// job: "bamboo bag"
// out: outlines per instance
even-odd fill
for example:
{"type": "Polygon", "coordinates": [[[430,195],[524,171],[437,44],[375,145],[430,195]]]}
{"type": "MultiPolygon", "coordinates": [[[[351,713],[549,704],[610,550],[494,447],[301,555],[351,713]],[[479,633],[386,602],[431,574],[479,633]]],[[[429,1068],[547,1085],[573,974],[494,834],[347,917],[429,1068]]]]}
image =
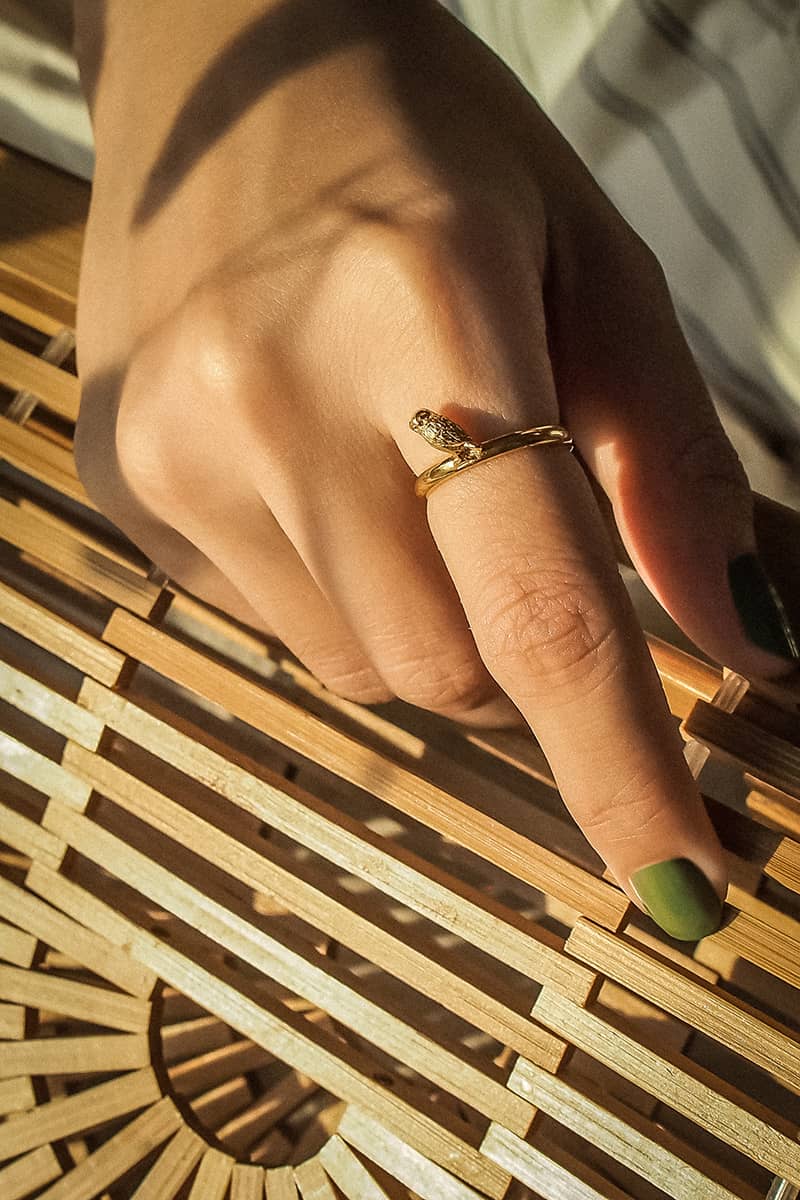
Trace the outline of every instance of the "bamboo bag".
{"type": "MultiPolygon", "coordinates": [[[[560,802],[542,754],[530,736],[469,731],[397,703],[371,711],[332,696],[280,648],[164,583],[139,552],[94,511],[75,472],[71,448],[79,394],[73,366],[75,288],[87,188],[29,158],[0,150],[0,1119],[0,1199],[219,1200],[452,1200],[544,1198],[548,1200],[752,1200],[796,1196],[800,1173],[800,720],[791,695],[751,684],[655,637],[649,643],[729,859],[732,879],[723,929],[693,946],[670,941],[616,888],[560,802]]],[[[797,598],[800,569],[798,517],[766,502],[759,507],[760,538],[773,574],[797,598]]]]}

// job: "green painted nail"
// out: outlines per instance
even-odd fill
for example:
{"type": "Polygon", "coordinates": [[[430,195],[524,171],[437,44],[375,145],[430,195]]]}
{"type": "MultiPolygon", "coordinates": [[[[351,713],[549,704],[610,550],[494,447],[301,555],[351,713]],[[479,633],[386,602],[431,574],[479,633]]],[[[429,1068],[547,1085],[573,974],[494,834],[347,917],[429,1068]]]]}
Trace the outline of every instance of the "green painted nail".
{"type": "Polygon", "coordinates": [[[693,862],[685,858],[676,858],[643,868],[631,875],[630,881],[649,915],[672,937],[687,941],[695,941],[717,930],[722,916],[722,903],[705,875],[693,862]]]}
{"type": "Polygon", "coordinates": [[[729,583],[735,604],[746,633],[750,640],[763,649],[786,659],[796,659],[799,653],[797,641],[778,593],[755,554],[748,553],[731,560],[728,566],[729,583]]]}

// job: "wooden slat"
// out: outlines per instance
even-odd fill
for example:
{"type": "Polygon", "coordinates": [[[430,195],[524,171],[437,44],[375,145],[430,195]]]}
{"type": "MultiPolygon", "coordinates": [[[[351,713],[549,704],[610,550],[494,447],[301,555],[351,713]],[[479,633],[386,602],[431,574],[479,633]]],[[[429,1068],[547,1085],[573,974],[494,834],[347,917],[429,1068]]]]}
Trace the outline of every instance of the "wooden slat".
{"type": "Polygon", "coordinates": [[[0,164],[2,168],[4,201],[0,214],[0,243],[3,247],[3,259],[8,271],[34,282],[41,291],[74,303],[77,287],[79,263],[90,192],[90,184],[28,155],[0,146],[0,164]]]}
{"type": "Polygon", "coordinates": [[[770,1113],[770,1121],[748,1109],[755,1108],[743,1093],[727,1088],[707,1072],[696,1068],[689,1060],[655,1053],[617,1027],[604,1021],[597,1015],[575,1006],[549,989],[542,989],[534,1009],[539,1019],[580,1048],[714,1135],[772,1172],[800,1184],[800,1145],[797,1141],[797,1129],[790,1127],[780,1118],[770,1113]],[[725,1095],[728,1090],[735,1098],[725,1095]]]}
{"type": "Polygon", "coordinates": [[[91,510],[96,511],[96,507],[90,499],[76,473],[71,451],[24,426],[19,425],[0,415],[0,459],[4,459],[22,471],[39,480],[63,495],[75,500],[91,510]]]}
{"type": "Polygon", "coordinates": [[[18,965],[22,967],[29,967],[33,961],[36,950],[37,940],[34,936],[4,922],[0,921],[0,960],[18,965]]]}
{"type": "Polygon", "coordinates": [[[10,1113],[21,1112],[33,1107],[36,1102],[32,1081],[27,1076],[0,1081],[0,1115],[4,1116],[10,1113]]]}
{"type": "Polygon", "coordinates": [[[234,1161],[231,1157],[214,1148],[208,1148],[203,1155],[192,1185],[189,1200],[223,1200],[227,1193],[234,1161]]]}
{"type": "Polygon", "coordinates": [[[54,296],[10,269],[4,262],[0,262],[0,310],[20,322],[49,336],[54,336],[66,327],[75,328],[75,301],[54,296]]]}
{"type": "Polygon", "coordinates": [[[37,645],[55,654],[64,661],[105,684],[112,685],[116,683],[126,657],[66,620],[52,613],[45,607],[23,596],[8,585],[0,581],[0,617],[2,623],[37,645]]]}
{"type": "Polygon", "coordinates": [[[391,1200],[384,1189],[380,1186],[361,1161],[338,1135],[334,1134],[326,1142],[318,1154],[318,1159],[339,1190],[350,1200],[391,1200]]]}
{"type": "Polygon", "coordinates": [[[94,1073],[130,1070],[146,1066],[150,1060],[148,1038],[140,1034],[120,1034],[56,1038],[37,1038],[5,1046],[0,1057],[0,1077],[5,1078],[21,1075],[46,1075],[94,1073]]]}
{"type": "Polygon", "coordinates": [[[628,1121],[623,1120],[561,1079],[551,1075],[519,1057],[508,1080],[509,1089],[535,1100],[538,1107],[559,1122],[676,1200],[741,1200],[731,1190],[708,1176],[667,1148],[665,1134],[630,1112],[628,1121]],[[644,1131],[651,1128],[653,1136],[644,1131]]]}
{"type": "Polygon", "coordinates": [[[62,978],[40,970],[28,970],[0,965],[0,997],[16,1003],[88,1021],[94,1024],[135,1033],[146,1032],[149,1026],[151,1005],[145,1000],[81,982],[62,978]]]}
{"type": "MultiPolygon", "coordinates": [[[[57,795],[76,807],[84,807],[88,801],[91,789],[83,781],[78,779],[61,765],[42,755],[30,747],[0,730],[0,764],[5,772],[41,792],[46,796],[57,795]]],[[[9,815],[8,820],[10,828],[11,819],[9,815]]]]}
{"type": "Polygon", "coordinates": [[[89,749],[95,749],[99,743],[104,723],[87,710],[41,683],[6,663],[0,661],[0,696],[11,705],[33,717],[48,728],[70,739],[74,739],[89,749]]]}
{"type": "Polygon", "coordinates": [[[182,1126],[167,1144],[162,1152],[132,1196],[131,1200],[173,1200],[206,1149],[206,1143],[188,1126],[182,1126]]]}
{"type": "Polygon", "coordinates": [[[181,1126],[182,1118],[169,1096],[164,1098],[132,1121],[39,1196],[39,1200],[90,1200],[146,1157],[181,1126]]]}
{"type": "Polygon", "coordinates": [[[0,338],[0,383],[14,391],[27,391],[32,393],[44,403],[45,407],[73,422],[77,421],[79,406],[80,386],[77,378],[54,365],[0,338]]]}
{"type": "MultiPolygon", "coordinates": [[[[44,818],[45,826],[99,865],[154,900],[270,978],[299,993],[351,1028],[369,1030],[370,1041],[493,1119],[497,1119],[518,1133],[525,1133],[533,1114],[527,1109],[509,1107],[507,1089],[475,1067],[452,1054],[413,1027],[383,1009],[365,995],[358,995],[357,979],[328,959],[321,963],[309,951],[304,954],[287,947],[260,928],[256,928],[109,833],[94,826],[90,820],[51,803],[44,818]]],[[[269,888],[269,865],[265,871],[257,855],[236,844],[224,834],[212,839],[203,829],[204,840],[188,842],[225,869],[226,861],[216,846],[219,841],[229,856],[237,853],[251,862],[245,880],[269,888]]]]}
{"type": "Polygon", "coordinates": [[[800,1094],[800,1044],[790,1032],[749,1006],[698,979],[690,979],[673,967],[665,965],[649,954],[583,921],[578,921],[567,941],[567,950],[618,982],[769,1072],[792,1090],[800,1094]]]}
{"type": "MultiPolygon", "coordinates": [[[[13,1004],[0,1003],[0,1039],[4,1039],[17,1041],[23,1039],[25,1035],[25,1007],[13,1004]]],[[[0,1052],[0,1075],[3,1075],[3,1056],[0,1052]]]]}
{"type": "Polygon", "coordinates": [[[630,1193],[624,1192],[586,1164],[573,1159],[559,1147],[559,1156],[562,1161],[556,1162],[536,1146],[496,1124],[491,1124],[481,1144],[482,1153],[505,1169],[516,1179],[534,1189],[536,1196],[546,1200],[630,1200],[630,1193]]]}
{"type": "Polygon", "coordinates": [[[323,1167],[316,1156],[298,1165],[295,1169],[295,1180],[301,1196],[303,1200],[339,1200],[323,1167]]]}
{"type": "Polygon", "coordinates": [[[90,547],[81,538],[57,529],[52,523],[41,518],[33,511],[0,499],[0,537],[30,556],[112,601],[144,617],[149,616],[162,590],[138,572],[90,547]]]}
{"type": "Polygon", "coordinates": [[[0,1160],[10,1158],[42,1145],[56,1141],[74,1134],[85,1132],[128,1113],[152,1104],[160,1098],[160,1091],[153,1069],[146,1068],[134,1073],[120,1076],[71,1096],[50,1101],[39,1106],[0,1125],[0,1160]]]}
{"type": "Polygon", "coordinates": [[[253,927],[124,843],[77,814],[52,805],[45,819],[65,833],[67,842],[129,884],[152,897],[189,924],[268,977],[302,993],[332,1015],[357,1029],[369,1030],[369,1040],[490,1117],[500,1116],[504,1124],[519,1133],[527,1132],[533,1113],[529,1104],[515,1105],[502,1085],[372,1003],[364,1000],[343,984],[348,975],[328,961],[328,973],[279,944],[263,930],[253,927]]]}
{"type": "Polygon", "coordinates": [[[53,1149],[48,1144],[21,1157],[11,1164],[0,1170],[0,1194],[4,1200],[19,1200],[30,1195],[39,1188],[61,1175],[61,1168],[53,1149]]]}
{"type": "Polygon", "coordinates": [[[0,876],[0,913],[49,945],[61,950],[99,975],[134,995],[144,996],[149,994],[153,983],[153,977],[137,963],[131,961],[127,955],[94,933],[86,929],[60,912],[39,900],[28,890],[20,888],[0,876]]]}
{"type": "MultiPolygon", "coordinates": [[[[258,855],[140,781],[132,778],[112,763],[69,746],[64,753],[73,770],[105,795],[158,830],[181,839],[184,844],[206,844],[216,863],[257,891],[264,889],[281,900],[289,909],[412,986],[512,1048],[553,1071],[563,1058],[564,1044],[501,1001],[440,964],[434,959],[373,924],[365,917],[324,894],[271,859],[267,844],[258,855]]],[[[245,797],[249,785],[261,790],[264,785],[241,772],[237,795],[245,797]]],[[[190,751],[202,756],[203,748],[190,743],[190,751]]]]}
{"type": "Polygon", "coordinates": [[[383,756],[286,699],[268,691],[118,608],[112,615],[103,634],[103,639],[199,695],[223,705],[228,711],[274,738],[277,729],[283,744],[448,837],[516,877],[556,897],[606,927],[617,929],[628,911],[629,901],[619,890],[453,796],[398,764],[388,764],[383,756]]]}
{"type": "MultiPolygon", "coordinates": [[[[294,1180],[294,1174],[292,1168],[287,1166],[265,1170],[266,1190],[266,1200],[298,1200],[297,1189],[294,1180]]],[[[372,1200],[367,1195],[364,1200],[372,1200]]]]}
{"type": "Polygon", "coordinates": [[[230,1200],[263,1200],[265,1192],[264,1169],[258,1166],[236,1163],[233,1168],[231,1177],[230,1200]]]}
{"type": "MultiPolygon", "coordinates": [[[[0,840],[30,858],[35,858],[54,868],[59,868],[66,848],[65,844],[44,829],[36,822],[18,813],[13,809],[0,802],[0,840]]],[[[0,756],[7,744],[0,733],[0,756]]]]}
{"type": "Polygon", "coordinates": [[[800,894],[800,844],[789,838],[784,838],[775,849],[764,867],[764,873],[795,893],[800,894]]]}
{"type": "MultiPolygon", "coordinates": [[[[352,1103],[346,1107],[336,1132],[345,1141],[410,1189],[423,1200],[480,1200],[485,1193],[479,1174],[475,1184],[477,1191],[437,1162],[432,1161],[398,1136],[395,1130],[381,1124],[369,1112],[352,1103]]],[[[504,1171],[504,1178],[510,1182],[510,1175],[504,1171]]],[[[489,1159],[482,1159],[489,1167],[489,1159]]]]}
{"type": "Polygon", "coordinates": [[[766,730],[757,727],[737,713],[725,713],[702,701],[698,701],[683,724],[683,732],[713,748],[717,754],[733,762],[755,780],[762,781],[800,797],[800,747],[766,730]]]}
{"type": "Polygon", "coordinates": [[[594,975],[561,954],[561,940],[510,909],[403,848],[377,836],[367,828],[319,798],[304,792],[301,803],[276,776],[274,785],[253,776],[111,692],[98,688],[86,679],[79,696],[106,724],[263,820],[410,907],[531,978],[548,981],[575,999],[586,999],[594,985],[594,975]]]}
{"type": "MultiPolygon", "coordinates": [[[[800,923],[766,904],[743,895],[741,901],[756,911],[738,913],[717,932],[710,937],[706,950],[713,946],[730,950],[739,957],[760,967],[776,978],[781,979],[796,988],[800,988],[800,923]]],[[[733,896],[733,904],[737,903],[737,897],[733,896]]]]}

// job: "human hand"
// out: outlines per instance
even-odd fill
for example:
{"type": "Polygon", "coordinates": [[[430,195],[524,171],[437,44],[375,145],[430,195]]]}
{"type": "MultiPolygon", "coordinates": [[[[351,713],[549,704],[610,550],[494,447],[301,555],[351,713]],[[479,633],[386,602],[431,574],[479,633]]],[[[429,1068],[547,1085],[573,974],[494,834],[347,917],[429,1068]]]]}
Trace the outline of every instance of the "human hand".
{"type": "MultiPolygon", "coordinates": [[[[714,658],[748,674],[778,675],[790,669],[791,646],[754,557],[751,492],[678,329],[662,273],[525,91],[489,51],[432,1],[244,0],[198,16],[196,7],[111,4],[107,8],[103,65],[92,97],[97,163],[81,283],[78,340],[83,396],[75,450],[82,481],[99,506],[178,584],[279,638],[334,692],[368,704],[394,696],[475,725],[525,719],[547,755],[568,808],[625,890],[676,936],[696,938],[716,927],[727,878],[724,855],[681,754],[681,745],[585,474],[591,472],[609,495],[627,551],[647,584],[689,636],[714,658]],[[414,495],[414,476],[443,457],[408,427],[421,407],[445,412],[478,440],[536,425],[564,423],[574,436],[580,458],[555,445],[498,457],[443,483],[425,502],[414,495]],[[636,877],[641,868],[674,860],[693,862],[711,883],[681,864],[636,877]]],[[[85,79],[92,75],[92,30],[78,21],[85,79]]]]}

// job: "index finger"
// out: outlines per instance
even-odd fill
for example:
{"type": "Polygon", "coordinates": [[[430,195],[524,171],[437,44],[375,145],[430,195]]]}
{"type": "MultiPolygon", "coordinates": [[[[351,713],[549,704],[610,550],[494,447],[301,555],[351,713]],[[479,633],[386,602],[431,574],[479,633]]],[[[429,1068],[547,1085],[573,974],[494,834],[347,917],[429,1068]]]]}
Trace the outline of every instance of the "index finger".
{"type": "MultiPolygon", "coordinates": [[[[692,941],[718,928],[727,878],[723,851],[684,759],[681,740],[614,557],[610,542],[583,470],[562,445],[533,446],[483,462],[444,481],[427,497],[429,525],[458,591],[479,652],[488,669],[526,719],[542,746],[568,809],[628,895],[674,937],[692,941]]],[[[401,445],[415,470],[423,470],[443,457],[418,438],[419,446],[404,438],[401,445]]],[[[459,411],[459,422],[480,440],[487,416],[459,411]]],[[[512,432],[495,418],[490,432],[512,432]]]]}

